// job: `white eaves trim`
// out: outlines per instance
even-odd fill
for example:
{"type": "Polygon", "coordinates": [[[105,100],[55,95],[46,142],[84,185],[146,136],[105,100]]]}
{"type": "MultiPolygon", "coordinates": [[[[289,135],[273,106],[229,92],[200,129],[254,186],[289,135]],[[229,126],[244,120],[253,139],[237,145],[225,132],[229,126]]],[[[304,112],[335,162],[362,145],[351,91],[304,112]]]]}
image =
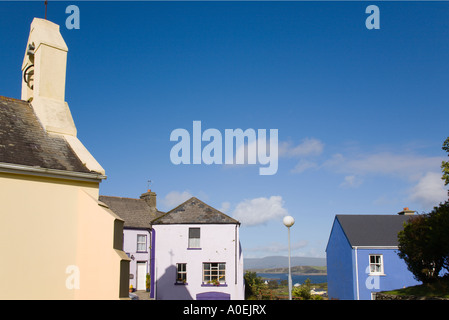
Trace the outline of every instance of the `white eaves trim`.
{"type": "Polygon", "coordinates": [[[98,181],[108,178],[104,175],[99,173],[86,173],[44,168],[37,166],[30,166],[0,162],[0,172],[10,173],[17,174],[25,174],[32,175],[49,177],[54,178],[75,180],[93,182],[100,182],[98,181]]]}

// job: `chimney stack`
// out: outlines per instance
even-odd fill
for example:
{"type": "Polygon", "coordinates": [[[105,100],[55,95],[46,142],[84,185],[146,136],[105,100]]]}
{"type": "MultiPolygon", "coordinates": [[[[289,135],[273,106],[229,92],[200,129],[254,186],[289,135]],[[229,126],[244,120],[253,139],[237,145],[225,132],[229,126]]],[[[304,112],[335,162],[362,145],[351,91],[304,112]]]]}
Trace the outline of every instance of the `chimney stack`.
{"type": "Polygon", "coordinates": [[[157,196],[155,192],[153,192],[149,189],[146,193],[143,193],[140,197],[140,199],[144,200],[150,208],[153,211],[157,211],[156,202],[156,196],[157,196]]]}
{"type": "Polygon", "coordinates": [[[407,207],[403,208],[403,211],[399,212],[398,211],[398,215],[414,215],[415,211],[411,210],[407,207]]]}

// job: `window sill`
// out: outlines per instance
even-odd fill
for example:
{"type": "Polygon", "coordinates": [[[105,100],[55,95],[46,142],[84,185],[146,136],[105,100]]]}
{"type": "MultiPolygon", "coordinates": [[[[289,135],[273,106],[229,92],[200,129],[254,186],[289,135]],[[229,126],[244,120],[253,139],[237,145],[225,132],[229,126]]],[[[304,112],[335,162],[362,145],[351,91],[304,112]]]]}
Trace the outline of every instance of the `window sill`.
{"type": "Polygon", "coordinates": [[[382,273],[370,273],[367,275],[372,276],[386,276],[386,274],[382,273]]]}
{"type": "Polygon", "coordinates": [[[227,287],[228,285],[226,283],[217,285],[209,283],[203,283],[202,282],[201,287],[227,287]]]}
{"type": "Polygon", "coordinates": [[[187,248],[187,250],[202,250],[202,248],[187,248]]]}
{"type": "Polygon", "coordinates": [[[174,285],[179,285],[183,286],[184,285],[188,285],[188,283],[175,282],[174,285]]]}

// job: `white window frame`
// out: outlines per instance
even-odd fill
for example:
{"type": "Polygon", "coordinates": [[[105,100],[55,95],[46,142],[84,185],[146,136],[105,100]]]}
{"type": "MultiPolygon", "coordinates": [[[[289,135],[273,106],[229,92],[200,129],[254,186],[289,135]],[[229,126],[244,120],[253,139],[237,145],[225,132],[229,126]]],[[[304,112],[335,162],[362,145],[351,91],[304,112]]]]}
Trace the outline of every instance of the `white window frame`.
{"type": "Polygon", "coordinates": [[[370,254],[369,257],[369,267],[370,275],[384,275],[384,262],[383,255],[381,254],[370,254]],[[376,261],[372,261],[372,258],[376,259],[374,260],[376,261]]]}
{"type": "Polygon", "coordinates": [[[147,252],[147,235],[143,234],[137,234],[137,245],[136,252],[147,252]],[[144,241],[139,241],[140,236],[141,237],[143,237],[144,241]],[[143,250],[140,249],[139,245],[142,246],[143,244],[143,250]]]}
{"type": "Polygon", "coordinates": [[[225,284],[226,282],[226,263],[224,262],[203,262],[203,283],[207,284],[212,283],[217,280],[221,284],[225,284]],[[209,267],[206,265],[210,265],[209,267]]]}

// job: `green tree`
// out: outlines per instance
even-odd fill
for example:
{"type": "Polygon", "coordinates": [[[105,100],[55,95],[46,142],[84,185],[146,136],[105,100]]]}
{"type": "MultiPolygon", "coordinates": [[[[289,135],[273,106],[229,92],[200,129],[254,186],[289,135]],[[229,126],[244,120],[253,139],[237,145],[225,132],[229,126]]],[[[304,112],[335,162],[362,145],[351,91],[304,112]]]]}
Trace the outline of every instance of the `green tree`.
{"type": "MultiPolygon", "coordinates": [[[[431,282],[439,278],[441,270],[449,271],[449,202],[446,201],[433,209],[430,213],[417,216],[405,223],[403,229],[398,235],[398,246],[399,250],[398,254],[406,263],[408,268],[413,274],[416,279],[425,283],[431,282]]],[[[441,166],[443,174],[442,178],[445,182],[445,186],[449,184],[449,161],[443,161],[441,166]]],[[[449,153],[449,137],[444,141],[442,149],[449,153]]]]}
{"type": "MultiPolygon", "coordinates": [[[[449,210],[449,203],[447,200],[444,204],[440,204],[439,208],[434,208],[434,211],[430,214],[434,220],[434,224],[436,227],[436,233],[435,237],[439,239],[441,247],[444,257],[444,262],[443,266],[448,272],[449,270],[449,210]]],[[[445,182],[445,186],[449,184],[449,161],[442,161],[441,167],[443,174],[442,178],[445,182]]],[[[444,141],[442,149],[447,152],[449,157],[449,137],[444,141]]]]}
{"type": "Polygon", "coordinates": [[[280,285],[283,286],[288,286],[288,280],[283,279],[285,280],[280,280],[280,285]]]}
{"type": "Polygon", "coordinates": [[[426,283],[436,280],[443,265],[443,260],[438,256],[437,251],[432,234],[432,225],[428,215],[420,215],[405,223],[403,230],[398,233],[398,255],[405,261],[410,272],[412,272],[416,280],[426,283]]]}
{"type": "Polygon", "coordinates": [[[447,271],[449,271],[449,201],[446,201],[433,209],[429,214],[429,218],[432,232],[432,246],[435,246],[434,253],[441,257],[442,263],[442,267],[447,271]]]}
{"type": "MultiPolygon", "coordinates": [[[[441,170],[442,168],[443,174],[442,178],[445,182],[445,186],[449,184],[449,161],[442,161],[441,170]]],[[[447,152],[449,157],[449,137],[444,141],[442,149],[447,152]]]]}
{"type": "Polygon", "coordinates": [[[257,276],[257,272],[246,271],[244,276],[245,286],[245,293],[246,299],[251,298],[253,298],[259,294],[260,290],[264,287],[264,283],[261,277],[257,276]]]}
{"type": "Polygon", "coordinates": [[[294,287],[292,291],[292,295],[299,297],[304,300],[308,300],[312,299],[311,288],[311,281],[308,277],[303,284],[297,287],[294,287]]]}
{"type": "Polygon", "coordinates": [[[277,280],[270,280],[268,283],[268,288],[271,289],[276,289],[280,286],[279,285],[277,280]]]}

